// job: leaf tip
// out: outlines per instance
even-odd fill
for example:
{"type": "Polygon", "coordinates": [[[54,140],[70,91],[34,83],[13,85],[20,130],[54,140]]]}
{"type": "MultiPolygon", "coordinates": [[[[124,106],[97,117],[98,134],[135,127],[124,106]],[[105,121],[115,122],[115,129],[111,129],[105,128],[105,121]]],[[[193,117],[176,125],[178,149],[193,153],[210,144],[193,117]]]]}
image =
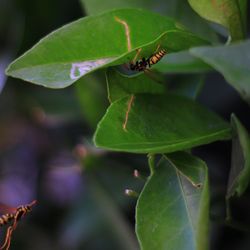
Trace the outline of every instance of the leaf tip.
{"type": "Polygon", "coordinates": [[[5,70],[5,74],[8,76],[9,76],[13,75],[11,73],[12,69],[11,71],[12,63],[10,63],[5,70]]]}

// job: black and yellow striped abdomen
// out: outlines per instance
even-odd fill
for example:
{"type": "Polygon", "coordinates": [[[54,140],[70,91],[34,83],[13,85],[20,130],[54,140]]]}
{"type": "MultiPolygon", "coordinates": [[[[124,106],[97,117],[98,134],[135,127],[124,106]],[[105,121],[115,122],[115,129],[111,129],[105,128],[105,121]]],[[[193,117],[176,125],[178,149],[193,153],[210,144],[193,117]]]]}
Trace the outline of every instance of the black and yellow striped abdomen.
{"type": "Polygon", "coordinates": [[[19,220],[23,215],[30,211],[31,211],[31,207],[27,205],[25,206],[21,205],[23,206],[18,207],[15,213],[11,213],[3,214],[0,218],[0,227],[7,224],[13,220],[16,219],[14,220],[19,220]]]}
{"type": "Polygon", "coordinates": [[[18,221],[22,216],[26,214],[26,213],[31,211],[31,206],[27,205],[26,206],[22,206],[18,207],[15,213],[7,214],[3,214],[0,218],[0,227],[5,225],[12,221],[13,220],[14,220],[18,221]]]}
{"type": "Polygon", "coordinates": [[[153,54],[148,58],[147,59],[144,57],[140,60],[139,60],[134,63],[130,63],[130,70],[134,71],[138,71],[138,72],[142,71],[146,71],[147,69],[148,68],[160,61],[165,54],[166,56],[166,52],[167,53],[165,49],[161,49],[161,50],[153,54]]]}
{"type": "Polygon", "coordinates": [[[29,205],[23,205],[18,207],[16,212],[14,216],[15,219],[18,220],[26,214],[26,213],[31,211],[31,206],[29,205]]]}
{"type": "Polygon", "coordinates": [[[167,51],[163,49],[158,52],[154,54],[148,59],[149,61],[149,66],[151,66],[151,65],[155,64],[161,60],[164,55],[166,55],[167,52],[165,52],[167,51]]]}
{"type": "Polygon", "coordinates": [[[5,214],[1,216],[0,219],[0,226],[2,226],[6,224],[7,224],[14,219],[14,214],[5,214]]]}

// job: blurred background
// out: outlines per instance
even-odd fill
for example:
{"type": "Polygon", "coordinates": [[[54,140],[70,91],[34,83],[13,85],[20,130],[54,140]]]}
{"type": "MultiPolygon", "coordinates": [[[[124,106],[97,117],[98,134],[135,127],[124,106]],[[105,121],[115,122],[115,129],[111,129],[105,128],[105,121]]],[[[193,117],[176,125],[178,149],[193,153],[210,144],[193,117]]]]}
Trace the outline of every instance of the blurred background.
{"type": "MultiPolygon", "coordinates": [[[[43,0],[0,0],[0,202],[13,207],[30,202],[35,199],[39,200],[32,212],[21,221],[14,233],[11,249],[26,250],[34,249],[39,250],[49,249],[72,250],[83,249],[87,250],[112,249],[130,250],[139,249],[134,230],[134,214],[136,199],[124,195],[124,189],[129,188],[140,192],[144,182],[133,177],[133,170],[137,169],[144,175],[148,174],[146,155],[112,153],[94,148],[92,141],[92,136],[98,122],[104,113],[108,105],[104,72],[99,72],[86,77],[68,88],[59,90],[47,89],[16,79],[5,77],[4,71],[8,64],[36,43],[39,39],[63,25],[95,11],[95,7],[99,11],[98,0],[84,6],[91,1],[43,0]]],[[[234,219],[238,219],[233,228],[223,225],[225,213],[225,194],[230,164],[231,142],[219,142],[197,148],[193,152],[207,162],[209,168],[211,191],[211,250],[232,249],[242,250],[250,248],[250,206],[249,189],[241,199],[235,199],[232,206],[234,219]]],[[[199,101],[229,120],[232,112],[237,115],[246,127],[250,130],[249,106],[241,100],[239,96],[224,80],[218,73],[208,73],[199,101]]],[[[187,5],[186,1],[169,1],[169,6],[161,7],[161,1],[147,1],[147,8],[173,16],[189,27],[190,22],[188,18],[192,10],[188,9],[188,16],[177,11],[173,12],[173,6],[181,8],[187,5]]],[[[116,0],[108,1],[107,7],[116,7],[116,0]]],[[[192,25],[201,35],[206,36],[203,29],[192,25]]],[[[1,228],[1,240],[5,235],[5,228],[1,228]]],[[[131,3],[132,7],[142,6],[139,0],[137,5],[131,3]]],[[[172,75],[173,81],[182,77],[172,75]]]]}

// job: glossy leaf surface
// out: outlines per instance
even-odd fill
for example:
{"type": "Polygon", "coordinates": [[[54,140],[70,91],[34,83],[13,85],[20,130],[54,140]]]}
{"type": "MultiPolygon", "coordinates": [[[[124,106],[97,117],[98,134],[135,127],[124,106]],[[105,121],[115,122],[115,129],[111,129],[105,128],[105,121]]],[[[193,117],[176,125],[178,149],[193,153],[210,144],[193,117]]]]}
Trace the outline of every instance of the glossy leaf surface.
{"type": "Polygon", "coordinates": [[[153,173],[149,178],[138,200],[136,212],[136,231],[142,250],[150,250],[154,249],[163,250],[203,250],[208,249],[208,203],[209,199],[208,192],[208,183],[207,168],[205,163],[199,159],[192,156],[187,153],[181,152],[164,156],[161,160],[153,173]]]}
{"type": "Polygon", "coordinates": [[[185,149],[219,140],[229,139],[231,136],[231,129],[227,123],[214,113],[194,102],[184,97],[168,95],[144,95],[139,95],[126,97],[111,104],[103,118],[98,125],[95,135],[94,141],[97,146],[112,150],[139,153],[153,153],[172,152],[185,149]]]}
{"type": "Polygon", "coordinates": [[[166,1],[158,0],[112,0],[81,0],[84,10],[90,15],[92,15],[113,9],[126,8],[136,8],[145,9],[171,17],[187,26],[191,31],[210,41],[219,41],[215,33],[206,21],[197,14],[195,12],[189,5],[187,1],[182,1],[170,0],[166,1]]]}
{"type": "Polygon", "coordinates": [[[132,60],[136,53],[135,48],[139,48],[148,45],[140,55],[149,57],[156,49],[159,44],[170,52],[177,51],[208,43],[187,31],[182,26],[171,19],[151,12],[134,9],[124,9],[109,12],[96,16],[86,17],[69,24],[53,32],[44,38],[31,49],[11,64],[7,70],[7,74],[37,84],[52,88],[62,88],[71,84],[83,76],[99,68],[126,63],[132,60]]]}

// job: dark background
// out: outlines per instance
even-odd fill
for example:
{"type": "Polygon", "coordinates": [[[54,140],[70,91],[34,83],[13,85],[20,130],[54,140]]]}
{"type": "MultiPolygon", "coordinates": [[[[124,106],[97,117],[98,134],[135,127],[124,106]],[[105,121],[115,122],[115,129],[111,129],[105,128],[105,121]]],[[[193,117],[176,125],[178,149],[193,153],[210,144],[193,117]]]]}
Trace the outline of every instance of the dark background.
{"type": "MultiPolygon", "coordinates": [[[[136,180],[132,177],[133,169],[137,168],[143,173],[147,174],[146,156],[128,154],[108,153],[94,148],[91,139],[96,123],[103,113],[107,104],[106,95],[101,73],[95,76],[101,82],[97,86],[88,79],[86,94],[97,96],[98,102],[83,103],[80,98],[82,89],[77,84],[61,90],[46,89],[20,80],[10,78],[5,81],[2,69],[6,67],[8,63],[31,47],[41,38],[64,24],[77,19],[85,15],[79,1],[53,0],[34,1],[28,0],[0,0],[0,169],[0,202],[15,207],[37,199],[38,203],[32,212],[20,222],[14,234],[11,249],[65,249],[70,250],[79,249],[94,250],[103,249],[138,249],[134,233],[134,210],[136,199],[122,195],[126,187],[139,191],[143,185],[142,181],[136,180]],[[93,110],[88,108],[94,106],[93,110]]],[[[250,248],[250,214],[249,189],[241,199],[235,199],[232,206],[234,219],[238,222],[230,227],[223,224],[225,213],[225,194],[230,166],[231,142],[219,142],[194,149],[194,153],[206,161],[209,168],[211,192],[211,250],[233,249],[242,250],[250,248]]],[[[246,127],[250,129],[249,107],[218,73],[209,73],[204,87],[199,97],[199,101],[229,120],[231,113],[235,113],[246,127]]],[[[4,237],[4,227],[0,235],[4,237]]]]}

